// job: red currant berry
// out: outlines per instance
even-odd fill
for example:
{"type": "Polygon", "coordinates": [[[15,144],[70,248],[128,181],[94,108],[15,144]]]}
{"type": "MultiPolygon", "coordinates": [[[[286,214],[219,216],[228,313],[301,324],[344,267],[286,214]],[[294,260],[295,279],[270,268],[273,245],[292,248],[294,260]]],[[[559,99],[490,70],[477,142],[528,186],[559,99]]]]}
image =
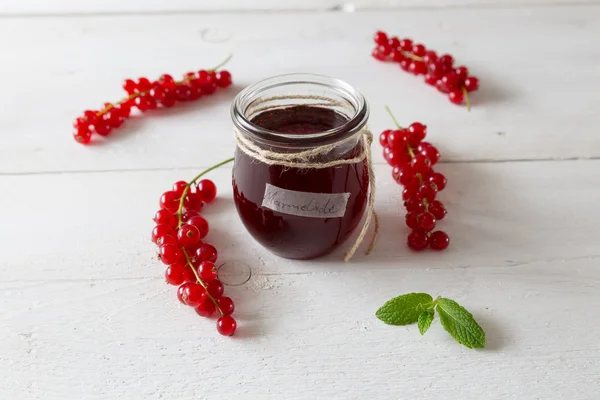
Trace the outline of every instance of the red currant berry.
{"type": "Polygon", "coordinates": [[[426,126],[418,122],[416,122],[411,124],[408,128],[408,136],[407,138],[408,142],[411,146],[416,147],[426,136],[426,126]]]}
{"type": "Polygon", "coordinates": [[[103,119],[98,119],[94,125],[94,128],[95,132],[103,136],[105,136],[109,135],[112,129],[110,125],[103,119]]]}
{"type": "Polygon", "coordinates": [[[205,261],[212,262],[212,263],[216,262],[218,255],[217,251],[215,247],[211,245],[206,243],[202,243],[200,247],[196,250],[195,255],[196,260],[201,261],[199,262],[205,261]]]}
{"type": "Polygon", "coordinates": [[[164,236],[175,236],[175,230],[170,225],[160,224],[161,225],[157,225],[153,228],[152,235],[152,241],[156,244],[158,240],[164,236]]]}
{"type": "Polygon", "coordinates": [[[467,77],[464,82],[464,86],[465,88],[468,92],[472,92],[478,90],[479,86],[479,82],[478,78],[474,77],[467,77]]]}
{"type": "Polygon", "coordinates": [[[392,51],[392,49],[388,44],[378,45],[378,51],[382,56],[386,57],[390,55],[392,51]]]}
{"type": "Polygon", "coordinates": [[[124,118],[128,118],[130,115],[131,110],[131,106],[128,101],[121,103],[118,107],[118,109],[123,119],[124,118]]]}
{"type": "Polygon", "coordinates": [[[174,230],[172,235],[170,234],[160,237],[156,242],[157,246],[160,247],[165,244],[172,244],[177,245],[177,240],[174,235],[175,235],[175,231],[174,230]]]}
{"type": "Polygon", "coordinates": [[[431,165],[435,165],[439,160],[440,156],[440,154],[436,147],[435,148],[432,144],[427,146],[420,146],[420,149],[418,150],[420,154],[426,157],[431,161],[431,165]]]}
{"type": "Polygon", "coordinates": [[[184,274],[183,272],[184,282],[197,283],[197,278],[193,270],[188,266],[190,265],[185,265],[184,274]]]}
{"type": "Polygon", "coordinates": [[[152,85],[150,81],[146,78],[144,77],[142,77],[138,79],[137,84],[137,90],[141,92],[145,92],[149,91],[152,87],[152,85]]]}
{"type": "Polygon", "coordinates": [[[409,71],[411,62],[409,59],[405,59],[401,60],[399,64],[400,64],[401,69],[402,69],[405,71],[409,71]]]}
{"type": "Polygon", "coordinates": [[[394,47],[391,53],[391,58],[393,62],[395,62],[399,63],[404,60],[406,58],[403,53],[402,50],[395,48],[394,47]]]}
{"type": "Polygon", "coordinates": [[[434,201],[430,203],[428,207],[428,211],[437,219],[435,220],[442,220],[445,216],[447,212],[444,206],[440,201],[436,200],[434,200],[434,201]]]}
{"type": "Polygon", "coordinates": [[[216,197],[217,191],[216,186],[213,181],[206,179],[202,179],[197,185],[197,191],[199,195],[203,202],[208,203],[212,202],[216,197]]]}
{"type": "Polygon", "coordinates": [[[203,239],[207,235],[209,231],[209,227],[208,223],[202,216],[198,215],[191,218],[187,221],[187,224],[190,225],[194,226],[198,229],[199,233],[199,239],[203,239]]]}
{"type": "Polygon", "coordinates": [[[385,57],[380,53],[378,47],[377,47],[373,49],[371,54],[373,58],[374,58],[380,61],[385,61],[385,57]]]}
{"type": "Polygon", "coordinates": [[[151,98],[156,102],[161,103],[164,99],[166,96],[166,91],[160,86],[156,86],[151,89],[149,93],[150,98],[151,98]]]}
{"type": "Polygon", "coordinates": [[[436,231],[431,234],[431,235],[429,239],[429,243],[431,248],[435,250],[442,250],[446,249],[449,245],[450,239],[449,241],[449,236],[443,231],[436,231]]]}
{"type": "Polygon", "coordinates": [[[400,40],[399,44],[402,50],[409,52],[412,50],[413,43],[411,39],[405,38],[407,39],[404,39],[400,40]]]}
{"type": "Polygon", "coordinates": [[[388,144],[388,138],[391,131],[392,133],[392,131],[388,129],[389,130],[384,130],[379,136],[379,141],[381,145],[381,146],[386,147],[388,144]]]}
{"type": "Polygon", "coordinates": [[[192,217],[200,215],[198,211],[190,210],[186,210],[182,213],[181,218],[181,219],[184,223],[189,221],[192,217]]]}
{"type": "Polygon", "coordinates": [[[184,281],[184,276],[186,267],[182,264],[177,263],[172,265],[168,266],[165,272],[165,278],[167,283],[176,286],[181,285],[184,281]]]}
{"type": "Polygon", "coordinates": [[[441,78],[442,84],[444,87],[446,91],[450,92],[457,89],[460,85],[460,81],[458,75],[454,72],[453,71],[448,73],[441,78]]]}
{"type": "Polygon", "coordinates": [[[135,93],[137,89],[137,85],[134,81],[130,79],[126,79],[123,84],[122,86],[125,91],[130,95],[135,93]]]}
{"type": "Polygon", "coordinates": [[[76,141],[82,144],[86,144],[90,143],[92,134],[90,130],[89,126],[82,126],[78,128],[74,128],[74,132],[73,135],[76,141]]]}
{"type": "Polygon", "coordinates": [[[454,71],[455,73],[458,77],[460,82],[464,82],[468,75],[468,69],[464,66],[458,66],[454,71]]]}
{"type": "Polygon", "coordinates": [[[404,188],[403,191],[402,196],[403,200],[407,201],[417,195],[417,191],[413,188],[404,188]]]}
{"type": "Polygon", "coordinates": [[[231,298],[223,296],[217,300],[217,303],[220,309],[224,315],[228,315],[232,314],[235,308],[234,302],[231,298]]]}
{"type": "Polygon", "coordinates": [[[184,191],[187,186],[187,182],[185,181],[177,181],[173,186],[172,191],[176,193],[178,197],[181,197],[184,191]]]}
{"type": "Polygon", "coordinates": [[[176,100],[181,101],[186,101],[190,100],[191,94],[191,88],[185,85],[182,84],[177,86],[175,90],[175,94],[176,100]]]}
{"type": "Polygon", "coordinates": [[[411,186],[414,182],[418,180],[415,173],[414,172],[411,167],[407,167],[405,168],[399,172],[397,181],[404,186],[407,187],[411,186]]]}
{"type": "Polygon", "coordinates": [[[151,99],[148,95],[142,95],[144,96],[139,96],[135,98],[135,105],[140,111],[144,112],[152,108],[151,99]]]}
{"type": "Polygon", "coordinates": [[[446,54],[444,55],[443,55],[439,58],[439,62],[445,69],[447,71],[451,70],[453,66],[454,62],[453,56],[446,54]]]}
{"type": "Polygon", "coordinates": [[[415,172],[416,173],[427,173],[430,171],[431,167],[431,161],[426,157],[420,154],[418,154],[412,159],[411,164],[411,166],[415,172]]]}
{"type": "Polygon", "coordinates": [[[436,89],[442,93],[447,93],[447,91],[444,84],[443,83],[441,79],[438,79],[435,85],[436,89]]]}
{"type": "Polygon", "coordinates": [[[173,91],[169,92],[166,93],[165,97],[162,101],[161,103],[163,107],[169,108],[173,106],[176,102],[176,94],[174,89],[173,91]]]}
{"type": "Polygon", "coordinates": [[[430,202],[432,201],[436,198],[437,194],[437,188],[435,184],[429,183],[425,183],[420,186],[416,197],[422,200],[427,200],[425,201],[430,202]]]}
{"type": "Polygon", "coordinates": [[[432,214],[428,212],[425,212],[418,215],[417,220],[417,224],[418,230],[422,231],[423,232],[428,232],[432,231],[435,227],[436,223],[436,219],[435,218],[432,214]]]}
{"type": "Polygon", "coordinates": [[[427,84],[433,86],[435,86],[438,80],[438,79],[439,78],[434,75],[430,74],[426,74],[424,79],[427,84]]]}
{"type": "Polygon", "coordinates": [[[449,93],[448,97],[451,102],[455,104],[462,104],[464,100],[464,95],[462,91],[463,90],[457,89],[450,92],[449,93]]]}
{"type": "Polygon", "coordinates": [[[386,33],[382,31],[377,31],[374,36],[374,39],[375,43],[379,45],[386,44],[388,43],[388,37],[386,33]]]}
{"type": "Polygon", "coordinates": [[[403,130],[394,130],[389,133],[387,142],[389,146],[393,149],[405,149],[407,134],[406,130],[401,129],[403,130]]]}
{"type": "Polygon", "coordinates": [[[389,38],[388,43],[391,48],[392,46],[392,49],[396,49],[400,46],[400,42],[398,38],[396,37],[391,37],[393,38],[389,38]]]}
{"type": "Polygon", "coordinates": [[[164,224],[172,226],[173,228],[177,228],[178,222],[177,218],[175,217],[173,213],[168,210],[164,209],[160,209],[160,210],[156,212],[154,219],[155,223],[158,224],[164,224]]]}
{"type": "Polygon", "coordinates": [[[232,336],[236,330],[237,326],[236,320],[229,315],[221,316],[217,321],[217,329],[220,334],[224,336],[232,336]]]}
{"type": "Polygon", "coordinates": [[[176,85],[175,81],[171,75],[167,74],[160,75],[159,82],[163,89],[173,89],[177,86],[176,85]]]}
{"type": "Polygon", "coordinates": [[[159,204],[161,209],[166,209],[174,213],[178,210],[180,201],[180,197],[173,191],[167,191],[161,196],[159,204]]]}
{"type": "Polygon", "coordinates": [[[216,307],[213,301],[207,297],[200,305],[195,308],[196,313],[201,316],[204,317],[209,317],[215,313],[216,307]]]}
{"type": "Polygon", "coordinates": [[[209,281],[207,287],[207,291],[212,297],[216,299],[222,296],[224,289],[223,284],[217,279],[213,279],[215,280],[209,281]]]}
{"type": "Polygon", "coordinates": [[[419,57],[423,57],[426,53],[426,49],[424,45],[420,44],[414,44],[412,47],[412,53],[417,56],[419,57]]]}
{"type": "Polygon", "coordinates": [[[393,167],[398,166],[402,168],[407,165],[410,161],[410,156],[402,150],[398,149],[390,149],[386,156],[387,163],[393,167]]]}
{"type": "Polygon", "coordinates": [[[177,235],[178,243],[182,246],[188,248],[193,248],[199,244],[200,240],[200,232],[197,227],[193,225],[185,224],[178,230],[177,235]]]}
{"type": "Polygon", "coordinates": [[[198,268],[198,272],[200,279],[206,282],[211,282],[217,278],[217,269],[214,263],[209,261],[202,261],[198,268]]]}
{"type": "Polygon", "coordinates": [[[405,221],[407,226],[411,229],[413,230],[417,229],[418,214],[414,212],[408,212],[405,217],[405,221]]]}
{"type": "Polygon", "coordinates": [[[446,186],[447,180],[445,176],[443,174],[435,172],[430,177],[429,175],[428,181],[431,183],[436,185],[438,191],[442,191],[446,186]]]}
{"type": "Polygon", "coordinates": [[[190,210],[199,211],[203,206],[202,198],[201,197],[199,193],[192,193],[188,192],[184,200],[184,206],[186,210],[190,210]]]}
{"type": "Polygon", "coordinates": [[[176,263],[183,262],[185,258],[184,254],[178,246],[173,244],[163,244],[160,248],[159,252],[161,261],[167,265],[171,265],[176,263]]]}
{"type": "Polygon", "coordinates": [[[428,65],[432,63],[433,63],[437,62],[438,58],[436,52],[432,51],[427,51],[423,56],[423,62],[424,62],[428,65]]]}
{"type": "Polygon", "coordinates": [[[225,88],[231,85],[232,81],[232,79],[231,75],[228,71],[224,70],[223,70],[218,73],[217,78],[217,85],[222,88],[225,88]]]}
{"type": "Polygon", "coordinates": [[[412,231],[408,237],[407,243],[409,247],[413,250],[418,251],[422,251],[427,247],[428,243],[428,238],[426,234],[422,232],[416,231],[412,231]]]}
{"type": "Polygon", "coordinates": [[[425,64],[425,63],[418,61],[414,61],[409,64],[409,72],[410,72],[416,75],[423,75],[427,73],[427,68],[425,64]]]}
{"type": "Polygon", "coordinates": [[[204,288],[200,284],[187,282],[178,287],[177,296],[181,303],[192,307],[196,307],[203,303],[206,297],[206,293],[204,288]]]}
{"type": "Polygon", "coordinates": [[[413,197],[407,200],[406,200],[404,204],[407,211],[410,212],[414,212],[419,214],[425,211],[425,206],[422,202],[422,201],[415,197],[413,197]]]}

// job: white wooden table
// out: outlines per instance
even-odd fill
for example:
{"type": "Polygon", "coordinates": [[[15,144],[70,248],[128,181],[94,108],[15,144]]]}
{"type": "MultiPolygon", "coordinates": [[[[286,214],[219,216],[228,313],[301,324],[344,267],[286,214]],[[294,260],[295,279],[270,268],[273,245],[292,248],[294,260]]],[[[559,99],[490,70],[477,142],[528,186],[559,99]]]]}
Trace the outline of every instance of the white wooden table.
{"type": "Polygon", "coordinates": [[[600,209],[600,47],[600,2],[532,1],[361,1],[346,5],[332,1],[153,1],[0,0],[0,284],[0,399],[598,399],[600,395],[600,209]],[[442,196],[450,212],[441,225],[452,237],[451,247],[443,253],[412,254],[406,247],[400,193],[376,145],[377,202],[382,235],[372,256],[359,255],[348,265],[339,261],[343,250],[311,263],[276,258],[258,246],[245,231],[232,206],[229,167],[211,174],[221,191],[217,203],[205,208],[222,261],[243,261],[252,268],[252,279],[245,285],[225,289],[236,300],[239,330],[232,339],[217,335],[213,322],[197,317],[191,309],[179,305],[172,287],[166,285],[149,236],[159,195],[177,179],[190,179],[196,172],[233,154],[229,103],[240,89],[262,78],[288,72],[314,72],[340,77],[364,91],[372,107],[370,125],[376,133],[392,125],[383,108],[388,103],[402,122],[423,121],[444,156],[440,169],[450,181],[442,196]],[[121,80],[211,67],[230,53],[235,87],[209,99],[131,120],[105,143],[84,147],[73,142],[70,123],[81,111],[121,97],[121,80]],[[379,28],[414,38],[437,50],[450,52],[482,79],[482,89],[474,95],[472,113],[455,106],[415,77],[370,58],[372,32],[379,28]],[[391,297],[414,290],[453,298],[472,311],[487,333],[488,348],[474,352],[455,343],[436,322],[423,338],[414,327],[390,327],[375,319],[375,310],[391,297]]]}

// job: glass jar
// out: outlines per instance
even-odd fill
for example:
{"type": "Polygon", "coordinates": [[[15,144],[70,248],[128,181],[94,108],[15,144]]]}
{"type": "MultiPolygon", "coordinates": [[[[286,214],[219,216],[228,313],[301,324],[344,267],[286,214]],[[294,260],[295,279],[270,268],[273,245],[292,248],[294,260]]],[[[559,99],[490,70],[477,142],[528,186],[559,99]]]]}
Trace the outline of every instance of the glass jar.
{"type": "Polygon", "coordinates": [[[362,155],[365,149],[360,133],[365,126],[369,115],[368,104],[361,93],[341,80],[315,74],[289,74],[266,79],[248,87],[237,95],[232,106],[231,113],[236,132],[250,147],[292,157],[299,152],[329,146],[326,152],[311,157],[309,162],[321,164],[339,160],[358,160],[354,162],[326,167],[309,168],[267,164],[240,148],[240,140],[236,149],[233,171],[234,202],[241,219],[249,233],[264,247],[282,257],[296,259],[309,259],[329,253],[347,239],[360,222],[367,205],[369,186],[368,162],[362,155]]]}

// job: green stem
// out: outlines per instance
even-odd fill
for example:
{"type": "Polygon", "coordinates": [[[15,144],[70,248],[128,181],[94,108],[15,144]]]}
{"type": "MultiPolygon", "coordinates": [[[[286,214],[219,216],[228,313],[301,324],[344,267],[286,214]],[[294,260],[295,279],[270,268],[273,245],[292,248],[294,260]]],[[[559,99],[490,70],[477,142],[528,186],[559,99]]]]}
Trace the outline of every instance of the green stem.
{"type": "MultiPolygon", "coordinates": [[[[400,125],[391,111],[388,105],[385,106],[387,112],[392,119],[398,130],[399,129],[406,129],[401,126],[400,125]]],[[[414,149],[407,143],[407,147],[409,155],[413,158],[415,157],[414,149]]]]}
{"type": "Polygon", "coordinates": [[[191,261],[186,249],[184,248],[183,247],[183,252],[185,256],[187,266],[190,267],[194,274],[198,283],[202,286],[204,287],[206,294],[209,298],[215,305],[216,309],[217,308],[223,317],[224,314],[218,303],[214,297],[206,290],[208,285],[203,281],[200,279],[199,275],[196,270],[191,261]]]}
{"type": "Polygon", "coordinates": [[[176,214],[178,217],[178,229],[183,225],[182,217],[182,211],[184,207],[184,200],[186,196],[189,191],[191,185],[197,181],[200,178],[209,172],[222,166],[233,161],[235,158],[230,158],[223,161],[203,171],[196,176],[190,181],[187,184],[181,196],[179,206],[176,214]]]}
{"type": "Polygon", "coordinates": [[[220,63],[215,67],[209,70],[210,71],[215,71],[219,69],[228,63],[231,59],[233,55],[231,53],[225,60],[220,63]]]}
{"type": "Polygon", "coordinates": [[[464,86],[461,86],[461,89],[465,98],[466,103],[468,111],[470,112],[471,108],[471,105],[469,97],[468,92],[464,86]]]}

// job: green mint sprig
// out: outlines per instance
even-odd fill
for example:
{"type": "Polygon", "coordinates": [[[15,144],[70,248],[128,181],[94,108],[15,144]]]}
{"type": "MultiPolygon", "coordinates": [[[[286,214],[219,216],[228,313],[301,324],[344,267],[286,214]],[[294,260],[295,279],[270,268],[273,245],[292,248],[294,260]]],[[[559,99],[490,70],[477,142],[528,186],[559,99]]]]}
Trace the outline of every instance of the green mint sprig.
{"type": "Polygon", "coordinates": [[[469,348],[483,348],[485,344],[485,333],[469,312],[464,308],[454,301],[443,297],[438,297],[434,300],[431,295],[424,293],[409,293],[391,299],[376,311],[377,318],[389,325],[405,325],[418,323],[419,332],[423,335],[429,328],[437,311],[442,326],[457,342],[469,348]]]}

